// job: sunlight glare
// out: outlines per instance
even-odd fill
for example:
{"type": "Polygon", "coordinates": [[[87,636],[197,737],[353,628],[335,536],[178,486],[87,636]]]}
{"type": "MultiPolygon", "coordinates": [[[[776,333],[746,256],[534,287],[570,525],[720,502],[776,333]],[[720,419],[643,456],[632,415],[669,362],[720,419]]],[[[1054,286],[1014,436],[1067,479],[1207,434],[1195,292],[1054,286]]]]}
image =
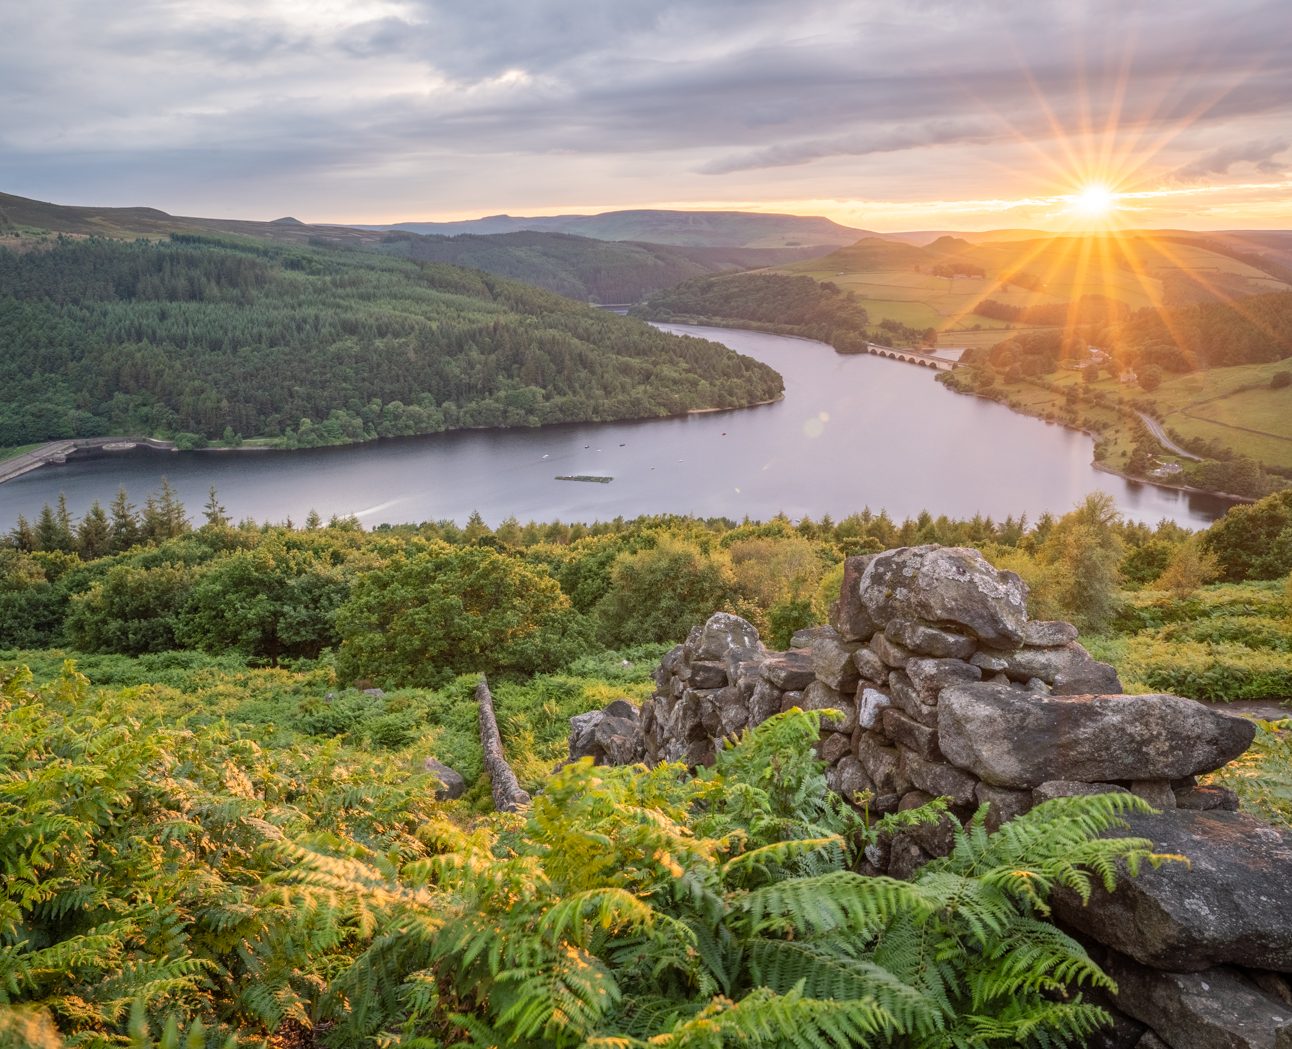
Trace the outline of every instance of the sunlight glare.
{"type": "Polygon", "coordinates": [[[1085,219],[1100,220],[1107,218],[1117,208],[1117,196],[1107,185],[1100,183],[1091,183],[1086,185],[1076,194],[1070,198],[1070,207],[1075,214],[1085,219]]]}

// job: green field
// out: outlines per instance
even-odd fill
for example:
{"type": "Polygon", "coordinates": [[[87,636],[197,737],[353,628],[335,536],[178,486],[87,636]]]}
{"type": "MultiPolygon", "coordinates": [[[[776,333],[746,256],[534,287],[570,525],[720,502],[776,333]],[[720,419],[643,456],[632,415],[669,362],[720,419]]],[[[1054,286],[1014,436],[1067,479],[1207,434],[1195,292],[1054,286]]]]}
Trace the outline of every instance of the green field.
{"type": "Polygon", "coordinates": [[[979,304],[988,299],[1022,308],[1073,302],[1090,295],[1116,299],[1133,309],[1170,304],[1192,298],[1258,294],[1289,289],[1289,284],[1252,265],[1223,253],[1221,243],[1136,235],[1118,239],[1060,237],[997,243],[975,243],[947,236],[925,247],[870,238],[823,257],[781,267],[780,272],[806,275],[854,292],[875,321],[890,319],[916,327],[936,327],[940,333],[960,329],[1012,327],[1008,322],[975,314],[979,304]],[[951,262],[982,269],[983,276],[936,276],[931,270],[951,262]],[[1009,281],[1020,273],[1026,287],[1009,281]]]}

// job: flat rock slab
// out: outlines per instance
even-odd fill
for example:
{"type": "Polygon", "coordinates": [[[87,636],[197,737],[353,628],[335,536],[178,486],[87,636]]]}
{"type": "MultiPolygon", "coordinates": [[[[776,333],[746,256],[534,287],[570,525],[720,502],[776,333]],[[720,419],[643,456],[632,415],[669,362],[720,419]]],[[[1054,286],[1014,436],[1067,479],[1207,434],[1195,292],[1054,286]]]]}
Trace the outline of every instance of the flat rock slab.
{"type": "Polygon", "coordinates": [[[1043,695],[1005,684],[981,683],[947,687],[938,698],[939,743],[947,760],[997,787],[1034,788],[1050,780],[1089,782],[1153,779],[1178,779],[1218,768],[1245,752],[1254,737],[1255,727],[1249,720],[1219,712],[1196,701],[1169,695],[1043,695]]]}
{"type": "Polygon", "coordinates": [[[1279,831],[1244,813],[1219,810],[1200,812],[1176,809],[1157,814],[1128,816],[1129,830],[1118,833],[1151,839],[1155,851],[1186,856],[1190,864],[1171,863],[1142,870],[1138,877],[1123,879],[1112,895],[1097,889],[1087,907],[1064,892],[1055,896],[1056,911],[1066,923],[1146,965],[1181,972],[1193,972],[1221,964],[1236,964],[1256,969],[1292,972],[1292,832],[1279,831]]]}
{"type": "Polygon", "coordinates": [[[1116,958],[1106,967],[1119,986],[1116,1007],[1147,1024],[1170,1049],[1281,1049],[1292,1044],[1292,1007],[1264,993],[1234,969],[1224,967],[1196,973],[1160,972],[1144,968],[1123,958],[1116,958]]]}

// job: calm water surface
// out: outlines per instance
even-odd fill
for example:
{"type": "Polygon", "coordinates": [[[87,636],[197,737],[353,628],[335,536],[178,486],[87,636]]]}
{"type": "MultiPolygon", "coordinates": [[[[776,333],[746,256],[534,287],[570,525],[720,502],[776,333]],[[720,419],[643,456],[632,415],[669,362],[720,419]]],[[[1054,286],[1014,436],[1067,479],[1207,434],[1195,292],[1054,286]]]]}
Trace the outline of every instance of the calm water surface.
{"type": "Polygon", "coordinates": [[[212,484],[233,518],[301,522],[312,508],[324,516],[355,514],[365,524],[466,518],[474,509],[495,526],[503,519],[589,521],[663,512],[762,519],[777,514],[841,517],[866,507],[900,518],[928,511],[955,517],[1064,513],[1089,492],[1107,491],[1127,517],[1152,523],[1165,518],[1197,528],[1224,512],[1226,501],[1139,485],[1093,469],[1090,438],[942,388],[929,370],[874,356],[841,356],[822,343],[747,331],[662,325],[667,330],[710,337],[772,366],[785,377],[786,397],[775,405],[674,419],[454,433],[344,447],[290,452],[201,453],[127,452],[47,467],[0,486],[0,528],[7,530],[21,513],[32,519],[62,492],[78,516],[96,498],[106,506],[122,485],[137,504],[166,477],[195,517],[212,484]],[[556,481],[563,473],[613,476],[611,484],[556,481]]]}

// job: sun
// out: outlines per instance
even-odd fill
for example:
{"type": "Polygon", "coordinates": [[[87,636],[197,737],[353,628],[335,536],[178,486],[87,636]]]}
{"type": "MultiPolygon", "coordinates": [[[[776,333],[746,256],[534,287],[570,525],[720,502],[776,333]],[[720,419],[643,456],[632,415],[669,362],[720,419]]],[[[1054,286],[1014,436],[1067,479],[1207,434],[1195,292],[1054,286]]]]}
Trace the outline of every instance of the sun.
{"type": "Polygon", "coordinates": [[[1089,221],[1099,221],[1108,219],[1118,208],[1117,194],[1105,183],[1088,183],[1069,198],[1069,208],[1076,216],[1089,221]]]}

